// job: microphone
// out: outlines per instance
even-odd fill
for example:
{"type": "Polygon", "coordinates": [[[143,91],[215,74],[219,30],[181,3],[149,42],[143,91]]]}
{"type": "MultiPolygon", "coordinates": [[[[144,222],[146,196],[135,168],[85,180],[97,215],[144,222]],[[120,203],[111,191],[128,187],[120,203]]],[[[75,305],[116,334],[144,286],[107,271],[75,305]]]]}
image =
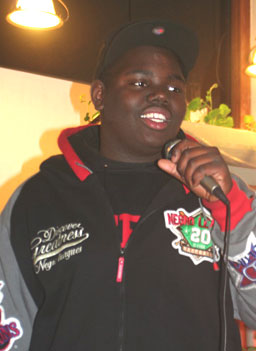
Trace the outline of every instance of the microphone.
{"type": "MultiPolygon", "coordinates": [[[[205,175],[201,181],[200,180],[200,185],[207,191],[216,197],[226,205],[229,205],[229,201],[223,191],[219,185],[211,176],[205,175]]],[[[175,139],[177,140],[172,140],[166,143],[164,147],[164,158],[166,159],[170,159],[171,157],[171,152],[175,145],[182,141],[179,139],[175,139]]]]}

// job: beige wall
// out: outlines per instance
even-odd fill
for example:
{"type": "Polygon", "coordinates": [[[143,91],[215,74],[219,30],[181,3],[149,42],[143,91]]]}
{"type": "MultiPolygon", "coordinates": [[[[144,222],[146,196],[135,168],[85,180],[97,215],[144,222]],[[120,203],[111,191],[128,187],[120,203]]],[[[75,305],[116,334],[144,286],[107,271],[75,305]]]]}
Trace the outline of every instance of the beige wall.
{"type": "Polygon", "coordinates": [[[0,68],[0,147],[1,153],[0,162],[0,211],[16,187],[26,179],[37,171],[40,163],[51,155],[59,153],[59,151],[56,141],[59,131],[68,126],[78,125],[83,123],[83,118],[88,108],[87,103],[80,103],[80,95],[83,94],[89,99],[89,86],[72,82],[23,72],[0,68]]]}

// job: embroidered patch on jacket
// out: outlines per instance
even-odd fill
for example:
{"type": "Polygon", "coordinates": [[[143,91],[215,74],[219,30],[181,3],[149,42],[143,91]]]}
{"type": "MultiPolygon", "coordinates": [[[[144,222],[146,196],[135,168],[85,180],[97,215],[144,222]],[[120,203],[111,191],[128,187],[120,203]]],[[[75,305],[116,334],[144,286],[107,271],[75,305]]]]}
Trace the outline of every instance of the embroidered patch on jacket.
{"type": "Polygon", "coordinates": [[[176,211],[168,210],[164,212],[165,224],[168,229],[178,237],[172,243],[173,248],[178,250],[179,254],[189,257],[196,266],[205,260],[211,262],[215,261],[219,261],[220,257],[219,252],[219,248],[213,244],[210,230],[215,222],[208,211],[204,208],[204,214],[200,208],[190,213],[181,208],[176,211]]]}
{"type": "Polygon", "coordinates": [[[231,266],[236,273],[237,276],[236,285],[244,289],[256,288],[256,238],[253,232],[251,232],[247,240],[246,247],[244,251],[240,254],[233,257],[229,257],[229,262],[231,266]]]}
{"type": "Polygon", "coordinates": [[[89,233],[86,233],[84,227],[79,223],[70,223],[59,227],[51,227],[47,229],[40,230],[35,237],[31,242],[32,257],[36,274],[37,274],[41,271],[49,271],[58,263],[64,260],[69,260],[71,257],[81,253],[83,248],[80,244],[89,238],[89,233]]]}
{"type": "Polygon", "coordinates": [[[2,350],[6,351],[11,350],[13,345],[14,345],[15,341],[22,337],[23,333],[20,323],[17,319],[12,317],[6,318],[4,309],[2,305],[2,302],[4,298],[4,295],[2,291],[3,285],[4,287],[4,282],[0,280],[0,350],[2,350]]]}

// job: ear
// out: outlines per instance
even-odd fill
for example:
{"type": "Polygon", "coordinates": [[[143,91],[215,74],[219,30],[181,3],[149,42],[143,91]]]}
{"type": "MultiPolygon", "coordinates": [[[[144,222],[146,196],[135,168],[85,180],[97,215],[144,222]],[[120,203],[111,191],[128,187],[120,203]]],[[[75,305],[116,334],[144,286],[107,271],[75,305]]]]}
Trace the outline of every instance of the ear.
{"type": "Polygon", "coordinates": [[[103,110],[104,106],[104,94],[105,88],[104,83],[100,80],[96,80],[92,82],[91,87],[91,99],[94,105],[96,110],[100,111],[103,110]]]}

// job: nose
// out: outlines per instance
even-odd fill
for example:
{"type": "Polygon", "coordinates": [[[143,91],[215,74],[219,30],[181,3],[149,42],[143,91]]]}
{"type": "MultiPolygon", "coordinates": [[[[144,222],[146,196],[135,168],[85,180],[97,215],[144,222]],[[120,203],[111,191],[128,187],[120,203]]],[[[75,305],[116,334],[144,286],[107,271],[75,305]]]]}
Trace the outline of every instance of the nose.
{"type": "Polygon", "coordinates": [[[147,97],[148,101],[151,102],[155,102],[163,104],[168,104],[168,97],[169,93],[166,88],[161,87],[157,87],[159,88],[156,88],[150,92],[149,93],[147,97]]]}

